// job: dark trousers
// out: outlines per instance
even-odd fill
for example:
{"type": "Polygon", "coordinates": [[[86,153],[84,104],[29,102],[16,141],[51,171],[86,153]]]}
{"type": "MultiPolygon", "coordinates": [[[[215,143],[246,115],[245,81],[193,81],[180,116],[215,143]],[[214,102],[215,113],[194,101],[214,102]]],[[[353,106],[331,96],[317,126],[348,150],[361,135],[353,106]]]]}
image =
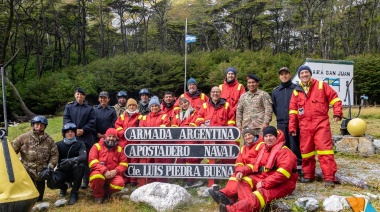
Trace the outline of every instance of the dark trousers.
{"type": "Polygon", "coordinates": [[[289,134],[288,125],[287,123],[285,124],[278,123],[277,128],[283,131],[286,141],[285,145],[296,155],[297,159],[297,170],[301,170],[302,164],[302,160],[300,148],[299,132],[298,131],[296,136],[290,136],[289,134]]]}
{"type": "Polygon", "coordinates": [[[50,189],[67,189],[65,182],[72,182],[73,184],[71,192],[78,192],[79,189],[81,184],[82,179],[84,174],[84,170],[86,165],[84,163],[81,163],[77,164],[73,164],[71,168],[70,169],[66,171],[58,170],[54,171],[50,180],[48,180],[47,185],[50,189]]]}
{"type": "Polygon", "coordinates": [[[39,198],[38,196],[37,202],[38,202],[42,201],[45,189],[45,180],[36,180],[38,181],[34,181],[34,182],[39,193],[39,198]]]}
{"type": "MultiPolygon", "coordinates": [[[[84,170],[83,180],[83,184],[85,184],[87,186],[89,183],[90,169],[88,165],[88,160],[86,160],[84,170]]],[[[87,142],[84,142],[84,143],[86,147],[87,158],[88,158],[91,147],[92,149],[93,143],[91,144],[87,142]]]]}

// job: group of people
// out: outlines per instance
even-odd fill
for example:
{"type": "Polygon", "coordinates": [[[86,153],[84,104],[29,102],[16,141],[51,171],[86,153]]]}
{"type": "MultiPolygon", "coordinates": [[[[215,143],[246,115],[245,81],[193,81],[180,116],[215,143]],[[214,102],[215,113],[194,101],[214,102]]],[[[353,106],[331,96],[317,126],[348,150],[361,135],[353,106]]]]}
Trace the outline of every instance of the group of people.
{"type": "MultiPolygon", "coordinates": [[[[227,184],[226,188],[219,191],[210,191],[211,196],[220,204],[221,211],[245,211],[248,206],[251,211],[261,207],[274,198],[278,198],[293,191],[297,180],[302,183],[312,183],[315,178],[315,153],[318,156],[325,179],[326,186],[332,187],[336,181],[334,176],[337,169],[332,148],[332,139],[328,116],[329,103],[334,109],[334,121],[339,121],[342,116],[341,103],[335,91],[325,83],[311,78],[312,72],[309,66],[301,66],[297,72],[300,78],[299,86],[292,83],[290,70],[285,67],[279,70],[280,85],[274,89],[271,96],[266,92],[258,88],[260,81],[259,77],[253,74],[247,74],[247,92],[244,85],[238,82],[236,69],[231,67],[226,70],[226,77],[222,85],[212,87],[209,97],[197,88],[197,80],[191,77],[187,83],[188,90],[177,98],[169,91],[164,93],[162,103],[157,96],[151,97],[149,90],[144,88],[139,91],[140,100],[138,104],[134,98],[129,98],[126,91],[117,92],[117,103],[114,107],[109,105],[110,98],[108,92],[103,91],[99,93],[99,105],[89,106],[85,100],[86,92],[78,86],[74,93],[75,100],[66,105],[63,115],[62,141],[55,143],[44,131],[48,124],[47,119],[42,116],[37,116],[32,119],[32,130],[16,138],[12,143],[15,151],[21,153],[21,159],[27,171],[35,183],[40,195],[39,200],[42,200],[46,181],[49,188],[60,188],[60,196],[65,196],[68,188],[72,186],[69,204],[73,204],[77,201],[79,187],[85,189],[90,184],[96,202],[101,203],[112,193],[122,190],[126,184],[137,186],[137,180],[123,175],[129,163],[138,163],[139,159],[127,158],[122,149],[131,142],[124,137],[125,130],[131,127],[183,127],[236,126],[241,130],[245,143],[237,160],[221,160],[220,163],[235,163],[236,171],[227,184]],[[269,125],[274,111],[277,121],[277,129],[269,125]],[[286,189],[277,186],[288,182],[286,189]]],[[[147,160],[151,163],[173,163],[172,159],[156,158],[147,160]]],[[[179,163],[200,163],[200,159],[184,159],[175,161],[179,163]]],[[[149,179],[149,182],[158,181],[167,183],[167,179],[149,179]]],[[[190,179],[185,183],[190,186],[198,183],[190,179]]]]}

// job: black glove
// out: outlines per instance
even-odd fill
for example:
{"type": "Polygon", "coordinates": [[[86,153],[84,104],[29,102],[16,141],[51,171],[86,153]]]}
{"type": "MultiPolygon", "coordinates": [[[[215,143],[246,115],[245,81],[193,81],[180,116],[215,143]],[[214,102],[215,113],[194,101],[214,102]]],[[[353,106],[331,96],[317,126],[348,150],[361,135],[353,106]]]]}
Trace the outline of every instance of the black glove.
{"type": "Polygon", "coordinates": [[[44,169],[39,175],[39,177],[43,180],[49,180],[51,178],[52,170],[49,166],[48,168],[44,169]]]}
{"type": "Polygon", "coordinates": [[[69,158],[67,159],[62,159],[60,165],[60,169],[64,171],[68,171],[75,162],[75,159],[77,158],[69,158]]]}

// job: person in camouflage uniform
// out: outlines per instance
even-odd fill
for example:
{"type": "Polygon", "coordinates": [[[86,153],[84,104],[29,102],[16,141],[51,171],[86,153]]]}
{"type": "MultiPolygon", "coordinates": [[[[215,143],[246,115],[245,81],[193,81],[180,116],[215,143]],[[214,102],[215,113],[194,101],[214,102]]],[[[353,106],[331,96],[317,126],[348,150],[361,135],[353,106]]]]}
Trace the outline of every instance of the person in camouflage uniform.
{"type": "Polygon", "coordinates": [[[45,187],[45,180],[48,180],[51,176],[52,170],[56,167],[58,160],[59,155],[57,147],[54,140],[46,133],[44,132],[48,124],[47,119],[43,116],[35,116],[31,121],[32,130],[29,131],[19,136],[12,142],[12,146],[16,153],[16,154],[20,153],[21,157],[21,161],[32,180],[34,182],[39,193],[38,201],[42,201],[44,193],[45,187]]]}
{"type": "Polygon", "coordinates": [[[123,91],[119,91],[116,96],[117,98],[118,103],[112,107],[115,109],[116,115],[118,117],[123,114],[125,113],[123,112],[127,109],[126,102],[127,104],[127,99],[128,97],[127,92],[123,91]]]}
{"type": "Polygon", "coordinates": [[[236,111],[236,125],[241,131],[243,126],[247,126],[254,131],[255,134],[261,134],[262,130],[269,125],[272,119],[272,114],[273,112],[271,96],[266,92],[262,90],[258,89],[259,82],[259,78],[253,74],[249,74],[247,77],[247,83],[248,91],[240,97],[236,111]]]}
{"type": "Polygon", "coordinates": [[[149,99],[150,93],[148,89],[144,88],[142,88],[139,92],[140,102],[139,100],[138,107],[139,113],[142,115],[146,115],[150,112],[149,103],[150,100],[149,99]]]}

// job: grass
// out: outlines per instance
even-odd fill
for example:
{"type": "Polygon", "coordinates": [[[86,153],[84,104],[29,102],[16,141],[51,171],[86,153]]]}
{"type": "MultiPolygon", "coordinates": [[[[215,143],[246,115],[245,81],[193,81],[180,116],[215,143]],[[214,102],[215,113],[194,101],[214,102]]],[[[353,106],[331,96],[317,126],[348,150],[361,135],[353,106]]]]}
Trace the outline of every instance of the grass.
{"type": "MultiPolygon", "coordinates": [[[[340,185],[336,188],[332,190],[325,189],[322,182],[316,182],[310,185],[297,184],[297,188],[294,194],[280,200],[285,202],[291,207],[293,211],[304,211],[295,205],[295,200],[300,197],[305,197],[313,193],[316,197],[321,197],[326,198],[332,195],[352,196],[353,194],[370,192],[376,194],[380,194],[380,180],[376,178],[370,178],[366,181],[372,188],[368,191],[349,185],[340,185]]],[[[113,198],[100,205],[94,203],[90,189],[85,190],[80,190],[79,200],[75,205],[58,208],[51,206],[50,211],[76,211],[124,211],[147,212],[155,211],[152,207],[142,203],[135,203],[131,201],[117,198],[113,198]]],[[[197,197],[197,193],[195,189],[190,189],[189,192],[196,200],[193,204],[179,206],[173,210],[177,212],[192,211],[196,212],[203,211],[218,211],[218,205],[210,198],[203,198],[197,197]]],[[[370,107],[363,108],[360,117],[367,122],[367,134],[372,135],[379,140],[380,136],[380,108],[370,107]]],[[[61,129],[62,125],[62,117],[49,118],[49,124],[46,131],[56,142],[62,139],[61,129]]],[[[22,123],[17,126],[9,127],[8,140],[11,141],[21,134],[31,129],[30,123],[22,123]]],[[[356,159],[370,163],[378,163],[380,157],[377,155],[365,158],[355,155],[351,155],[339,153],[335,156],[350,161],[354,164],[356,159]]],[[[59,199],[59,190],[52,190],[46,188],[44,200],[49,202],[53,205],[55,201],[59,199]]],[[[333,134],[340,134],[340,122],[336,123],[332,121],[331,125],[333,134]]],[[[376,209],[380,209],[380,201],[371,203],[376,209]]],[[[348,109],[344,109],[344,115],[347,116],[348,109]]],[[[357,108],[352,110],[354,116],[357,111],[357,108]]],[[[274,121],[271,125],[275,125],[274,121]]],[[[321,200],[319,205],[322,205],[321,200]]]]}

